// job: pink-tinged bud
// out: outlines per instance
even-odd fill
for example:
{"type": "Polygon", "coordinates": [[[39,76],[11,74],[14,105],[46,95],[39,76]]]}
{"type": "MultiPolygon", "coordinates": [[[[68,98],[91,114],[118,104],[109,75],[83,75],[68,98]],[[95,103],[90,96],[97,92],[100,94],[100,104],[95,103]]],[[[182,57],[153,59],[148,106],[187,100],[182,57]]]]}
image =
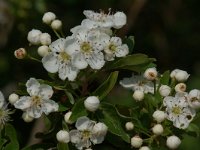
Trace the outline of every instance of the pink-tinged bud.
{"type": "Polygon", "coordinates": [[[16,50],[15,49],[14,54],[17,59],[22,59],[26,57],[26,53],[27,54],[25,49],[24,48],[20,48],[16,50]]]}

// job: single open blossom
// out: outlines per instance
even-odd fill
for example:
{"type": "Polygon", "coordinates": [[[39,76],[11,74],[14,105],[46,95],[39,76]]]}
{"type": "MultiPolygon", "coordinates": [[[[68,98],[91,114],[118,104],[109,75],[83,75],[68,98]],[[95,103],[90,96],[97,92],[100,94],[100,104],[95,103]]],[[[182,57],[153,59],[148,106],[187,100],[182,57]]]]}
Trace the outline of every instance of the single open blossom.
{"type": "Polygon", "coordinates": [[[50,99],[52,97],[53,93],[52,87],[48,85],[44,84],[40,84],[35,78],[31,78],[26,82],[27,91],[30,96],[24,96],[20,97],[20,99],[14,103],[15,108],[20,109],[26,112],[29,116],[34,118],[38,118],[44,113],[47,115],[52,112],[58,111],[58,104],[54,101],[50,99]]]}
{"type": "Polygon", "coordinates": [[[12,111],[11,110],[7,108],[7,103],[6,105],[5,99],[1,91],[0,92],[0,130],[3,128],[7,121],[8,122],[10,120],[10,116],[8,116],[14,112],[12,111]]]}
{"type": "Polygon", "coordinates": [[[154,86],[152,82],[150,81],[149,81],[142,76],[134,75],[132,77],[128,78],[124,78],[124,79],[120,81],[120,85],[121,85],[125,88],[132,89],[134,91],[139,90],[144,92],[145,93],[154,93],[154,86]]]}
{"type": "Polygon", "coordinates": [[[106,45],[104,49],[104,51],[106,55],[105,54],[105,58],[107,61],[111,61],[114,60],[115,55],[117,57],[122,57],[126,56],[129,52],[128,46],[126,44],[122,44],[122,42],[121,38],[117,37],[112,37],[104,41],[107,43],[105,43],[106,45]]]}
{"type": "Polygon", "coordinates": [[[190,107],[194,108],[195,109],[196,109],[200,108],[200,90],[194,89],[190,91],[188,95],[188,100],[190,107]]]}
{"type": "Polygon", "coordinates": [[[174,96],[176,97],[169,96],[165,97],[163,103],[166,108],[167,119],[173,122],[173,125],[178,128],[183,129],[187,128],[189,124],[193,119],[196,113],[193,109],[189,107],[189,105],[187,101],[187,97],[182,94],[183,93],[179,93],[174,96]]]}
{"type": "Polygon", "coordinates": [[[69,133],[72,144],[73,142],[77,148],[77,149],[82,150],[84,148],[88,148],[93,144],[98,144],[102,143],[107,132],[107,126],[105,124],[101,123],[96,123],[85,116],[79,118],[78,119],[75,125],[77,129],[78,130],[71,130],[69,133]]]}
{"type": "Polygon", "coordinates": [[[50,52],[42,58],[42,62],[44,67],[47,71],[51,73],[55,73],[58,72],[59,78],[63,80],[65,80],[67,77],[70,81],[74,81],[79,71],[72,63],[72,58],[71,49],[68,47],[73,43],[71,39],[65,39],[61,38],[53,42],[52,43],[49,47],[51,51],[52,52],[50,52]]]}

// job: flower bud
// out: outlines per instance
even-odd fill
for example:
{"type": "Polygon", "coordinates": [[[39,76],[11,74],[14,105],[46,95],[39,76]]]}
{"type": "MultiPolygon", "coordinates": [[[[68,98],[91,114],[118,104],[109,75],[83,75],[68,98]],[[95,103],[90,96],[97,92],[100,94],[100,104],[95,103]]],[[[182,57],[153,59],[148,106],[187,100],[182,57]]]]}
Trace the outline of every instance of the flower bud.
{"type": "Polygon", "coordinates": [[[14,56],[18,59],[22,59],[26,57],[26,53],[27,54],[25,49],[24,48],[20,48],[14,51],[14,56]]]}
{"type": "Polygon", "coordinates": [[[140,90],[135,90],[133,94],[133,98],[137,101],[142,101],[144,98],[144,92],[140,90]]]}
{"type": "Polygon", "coordinates": [[[49,54],[49,47],[45,45],[43,45],[39,47],[37,53],[38,51],[38,54],[42,57],[47,56],[45,55],[49,54]]]}
{"type": "Polygon", "coordinates": [[[148,79],[146,80],[151,80],[151,81],[156,79],[157,77],[157,73],[158,75],[156,68],[154,67],[155,68],[150,68],[146,69],[146,71],[144,73],[144,78],[148,79]]]}
{"type": "Polygon", "coordinates": [[[114,15],[113,20],[114,24],[114,28],[118,29],[125,25],[127,21],[127,19],[126,15],[122,12],[116,12],[114,15]]]}
{"type": "Polygon", "coordinates": [[[74,123],[70,120],[69,119],[71,116],[72,112],[70,111],[68,112],[64,115],[64,119],[66,123],[70,124],[74,123]]]}
{"type": "Polygon", "coordinates": [[[108,128],[104,123],[98,122],[100,123],[95,124],[93,128],[93,132],[92,130],[93,134],[102,135],[102,136],[106,135],[108,128]]]}
{"type": "Polygon", "coordinates": [[[57,140],[62,143],[68,143],[70,141],[70,137],[68,132],[64,130],[60,130],[56,135],[57,140]]]}
{"type": "Polygon", "coordinates": [[[139,136],[135,136],[131,138],[131,145],[135,148],[140,148],[141,147],[143,143],[143,138],[142,140],[139,136]]]}
{"type": "Polygon", "coordinates": [[[172,71],[170,75],[171,78],[175,78],[178,82],[184,82],[188,79],[189,75],[187,72],[179,69],[176,69],[172,71]]]}
{"type": "Polygon", "coordinates": [[[165,112],[158,110],[156,110],[153,114],[153,118],[159,123],[165,120],[166,116],[165,112]]]}
{"type": "Polygon", "coordinates": [[[178,71],[179,73],[180,69],[175,69],[170,73],[170,77],[175,79],[175,75],[177,74],[178,71]]]}
{"type": "Polygon", "coordinates": [[[185,92],[186,90],[186,84],[184,83],[178,83],[175,87],[175,91],[178,92],[185,92]]]}
{"type": "Polygon", "coordinates": [[[188,95],[188,102],[190,106],[191,107],[195,109],[196,109],[200,108],[200,90],[194,89],[190,91],[188,95]]]}
{"type": "Polygon", "coordinates": [[[58,19],[54,20],[51,24],[51,28],[54,30],[60,30],[62,26],[62,22],[59,20],[58,19]]]}
{"type": "Polygon", "coordinates": [[[50,45],[51,43],[51,36],[47,33],[42,33],[40,36],[40,41],[42,45],[50,45]]]}
{"type": "Polygon", "coordinates": [[[125,126],[126,130],[131,131],[129,130],[133,130],[134,126],[135,125],[131,122],[126,122],[125,126]]]}
{"type": "Polygon", "coordinates": [[[149,150],[151,149],[147,146],[143,146],[138,150],[149,150]]]}
{"type": "Polygon", "coordinates": [[[87,110],[92,112],[96,111],[99,107],[100,102],[98,98],[99,97],[94,96],[90,96],[84,101],[84,105],[87,110]]]}
{"type": "Polygon", "coordinates": [[[166,85],[162,85],[159,89],[159,92],[161,96],[165,97],[169,95],[171,91],[171,88],[170,87],[166,85]]]}
{"type": "Polygon", "coordinates": [[[163,129],[164,130],[162,125],[161,124],[157,124],[153,126],[155,127],[152,128],[153,133],[156,135],[161,135],[163,133],[163,129]]]}
{"type": "Polygon", "coordinates": [[[30,43],[34,45],[39,45],[40,43],[40,35],[43,33],[41,31],[36,29],[31,29],[33,30],[29,31],[27,38],[30,43]]]}
{"type": "Polygon", "coordinates": [[[87,150],[93,150],[90,148],[86,148],[88,149],[84,149],[87,150]]]}
{"type": "Polygon", "coordinates": [[[169,137],[168,136],[166,143],[167,147],[171,149],[175,149],[179,147],[178,146],[181,144],[181,140],[176,136],[174,135],[169,137]]]}
{"type": "Polygon", "coordinates": [[[22,114],[22,119],[26,122],[28,123],[33,121],[34,119],[34,118],[30,116],[25,112],[22,114]]]}
{"type": "Polygon", "coordinates": [[[54,13],[50,12],[46,12],[43,16],[42,20],[45,24],[49,24],[49,26],[54,19],[55,21],[56,15],[54,13]]]}
{"type": "Polygon", "coordinates": [[[18,99],[19,101],[19,95],[18,95],[14,93],[10,94],[8,99],[11,104],[14,104],[18,99]]]}

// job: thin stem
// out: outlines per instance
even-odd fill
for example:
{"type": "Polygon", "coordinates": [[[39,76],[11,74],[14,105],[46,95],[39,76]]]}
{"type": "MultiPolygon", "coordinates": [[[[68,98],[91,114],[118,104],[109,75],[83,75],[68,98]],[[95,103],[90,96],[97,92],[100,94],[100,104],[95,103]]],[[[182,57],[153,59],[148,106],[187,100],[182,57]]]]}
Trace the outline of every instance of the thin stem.
{"type": "Polygon", "coordinates": [[[56,35],[58,38],[62,38],[58,33],[56,30],[53,30],[56,35]]]}
{"type": "Polygon", "coordinates": [[[35,61],[40,62],[41,62],[41,61],[29,55],[27,55],[28,58],[35,61]]]}

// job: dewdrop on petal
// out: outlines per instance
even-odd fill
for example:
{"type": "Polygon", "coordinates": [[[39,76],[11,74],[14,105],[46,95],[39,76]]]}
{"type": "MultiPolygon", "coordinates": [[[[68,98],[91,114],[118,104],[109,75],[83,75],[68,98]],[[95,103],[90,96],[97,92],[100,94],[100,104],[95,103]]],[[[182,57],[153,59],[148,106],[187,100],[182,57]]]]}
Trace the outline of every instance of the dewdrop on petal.
{"type": "Polygon", "coordinates": [[[151,149],[147,146],[143,146],[138,150],[149,150],[151,149]]]}
{"type": "Polygon", "coordinates": [[[129,131],[134,129],[134,124],[131,122],[126,122],[125,126],[126,130],[128,130],[129,131]]]}
{"type": "Polygon", "coordinates": [[[50,45],[51,43],[51,36],[47,33],[42,33],[40,36],[40,41],[42,45],[50,45]]]}
{"type": "Polygon", "coordinates": [[[14,56],[18,59],[22,59],[26,57],[27,53],[25,49],[24,48],[20,48],[14,51],[14,56]]]}
{"type": "Polygon", "coordinates": [[[140,148],[141,147],[143,143],[143,138],[142,140],[139,136],[135,136],[131,138],[131,143],[132,147],[136,148],[140,148]]]}
{"type": "Polygon", "coordinates": [[[90,96],[84,101],[84,105],[87,110],[92,112],[96,111],[99,107],[100,102],[98,98],[99,97],[94,96],[90,96]]]}
{"type": "Polygon", "coordinates": [[[136,90],[135,92],[134,90],[133,97],[136,101],[142,101],[144,98],[144,92],[140,90],[136,90]]]}
{"type": "Polygon", "coordinates": [[[184,83],[178,83],[175,87],[175,91],[178,92],[185,92],[186,90],[186,84],[184,83]]]}
{"type": "Polygon", "coordinates": [[[30,116],[25,112],[22,114],[22,119],[26,122],[28,123],[33,121],[34,119],[34,118],[30,116]]]}
{"type": "Polygon", "coordinates": [[[14,93],[10,94],[8,99],[11,104],[14,104],[18,99],[19,101],[19,95],[18,95],[14,93]]]}
{"type": "Polygon", "coordinates": [[[43,16],[42,20],[45,24],[49,24],[49,26],[54,19],[55,21],[56,15],[54,13],[50,12],[46,12],[43,16]]]}
{"type": "Polygon", "coordinates": [[[43,57],[47,55],[48,53],[49,55],[49,47],[45,45],[43,45],[39,47],[37,51],[40,56],[43,57]]]}
{"type": "Polygon", "coordinates": [[[178,148],[181,143],[181,141],[177,136],[173,135],[173,136],[168,137],[166,143],[167,147],[171,149],[175,149],[178,148]]]}
{"type": "Polygon", "coordinates": [[[53,30],[60,30],[62,27],[62,22],[59,20],[57,19],[53,21],[52,20],[51,27],[53,30]]]}
{"type": "Polygon", "coordinates": [[[161,135],[162,134],[164,130],[162,125],[161,124],[157,124],[153,126],[155,127],[152,128],[152,132],[156,135],[161,135]]]}
{"type": "Polygon", "coordinates": [[[71,116],[72,112],[70,111],[68,112],[64,115],[64,119],[66,123],[70,124],[74,123],[70,120],[69,119],[71,116]]]}
{"type": "Polygon", "coordinates": [[[43,33],[41,31],[36,29],[31,29],[33,30],[29,31],[27,38],[30,43],[34,45],[39,45],[40,43],[40,35],[43,33]]]}
{"type": "Polygon", "coordinates": [[[156,110],[153,114],[153,118],[159,123],[165,120],[166,116],[165,112],[164,111],[156,110]]]}
{"type": "Polygon", "coordinates": [[[161,96],[165,97],[169,95],[171,91],[171,88],[170,87],[166,85],[162,85],[159,89],[159,92],[161,96]]]}
{"type": "Polygon", "coordinates": [[[62,143],[68,143],[70,141],[70,137],[68,132],[64,130],[60,130],[56,135],[57,140],[62,143]]]}
{"type": "Polygon", "coordinates": [[[151,81],[156,79],[158,74],[158,73],[155,67],[151,68],[146,69],[145,73],[144,71],[144,78],[146,78],[146,79],[151,81]]]}

